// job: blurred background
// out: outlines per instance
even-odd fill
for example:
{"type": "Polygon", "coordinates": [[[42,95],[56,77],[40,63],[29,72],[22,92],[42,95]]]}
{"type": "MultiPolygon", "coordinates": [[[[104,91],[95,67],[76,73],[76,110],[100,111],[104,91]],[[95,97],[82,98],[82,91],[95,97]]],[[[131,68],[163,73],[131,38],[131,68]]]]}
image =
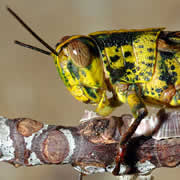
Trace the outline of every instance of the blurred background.
{"type": "MultiPolygon", "coordinates": [[[[74,99],[66,89],[59,77],[52,58],[34,51],[18,46],[12,42],[16,39],[44,49],[44,47],[38,42],[6,11],[5,6],[8,5],[13,9],[45,40],[54,47],[58,40],[65,35],[82,34],[87,34],[95,31],[134,28],[165,27],[169,30],[180,30],[180,0],[117,0],[37,0],[32,0],[28,1],[22,0],[0,0],[0,115],[11,118],[20,117],[28,117],[48,124],[73,125],[78,125],[80,117],[82,116],[85,109],[92,109],[92,107],[83,104],[74,99]]],[[[5,163],[0,163],[0,179],[7,180],[15,179],[22,180],[24,179],[29,180],[37,179],[50,180],[56,180],[65,179],[72,180],[77,179],[78,173],[72,167],[67,165],[63,166],[43,166],[27,168],[22,167],[17,169],[10,165],[5,163]]],[[[157,180],[166,179],[171,179],[176,180],[180,179],[180,174],[179,169],[167,169],[159,169],[153,172],[157,180]]],[[[98,174],[85,177],[84,180],[97,179],[112,180],[117,179],[110,174],[98,174]]],[[[128,107],[124,105],[113,113],[118,116],[123,113],[128,113],[128,107]]]]}

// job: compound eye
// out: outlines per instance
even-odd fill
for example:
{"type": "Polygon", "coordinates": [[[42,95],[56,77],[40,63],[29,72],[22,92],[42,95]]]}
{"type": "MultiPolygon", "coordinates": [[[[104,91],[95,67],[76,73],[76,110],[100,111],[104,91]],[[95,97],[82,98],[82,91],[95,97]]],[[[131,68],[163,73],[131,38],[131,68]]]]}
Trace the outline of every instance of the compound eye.
{"type": "Polygon", "coordinates": [[[91,56],[90,51],[87,45],[79,40],[72,40],[68,45],[67,47],[69,55],[71,56],[72,60],[76,65],[80,67],[84,67],[88,66],[91,62],[91,56]]]}

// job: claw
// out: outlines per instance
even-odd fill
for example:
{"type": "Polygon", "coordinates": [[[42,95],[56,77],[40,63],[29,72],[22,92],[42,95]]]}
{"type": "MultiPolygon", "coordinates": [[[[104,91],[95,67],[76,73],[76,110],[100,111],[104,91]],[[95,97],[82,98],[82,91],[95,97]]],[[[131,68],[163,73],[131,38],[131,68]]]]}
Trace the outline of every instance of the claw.
{"type": "Polygon", "coordinates": [[[83,180],[83,173],[79,173],[78,180],[83,180]]]}
{"type": "Polygon", "coordinates": [[[121,146],[120,148],[120,152],[117,154],[116,159],[116,165],[112,173],[114,173],[112,174],[116,176],[119,175],[120,169],[120,165],[124,163],[124,159],[126,151],[126,146],[121,146]]]}
{"type": "Polygon", "coordinates": [[[127,131],[122,137],[120,141],[120,151],[117,156],[116,159],[116,165],[112,173],[117,176],[118,174],[119,176],[120,169],[120,165],[123,164],[124,164],[124,159],[126,151],[126,148],[127,144],[131,137],[134,133],[139,125],[142,119],[147,115],[147,111],[143,110],[144,111],[139,111],[139,115],[138,116],[135,120],[130,126],[127,131]]]}

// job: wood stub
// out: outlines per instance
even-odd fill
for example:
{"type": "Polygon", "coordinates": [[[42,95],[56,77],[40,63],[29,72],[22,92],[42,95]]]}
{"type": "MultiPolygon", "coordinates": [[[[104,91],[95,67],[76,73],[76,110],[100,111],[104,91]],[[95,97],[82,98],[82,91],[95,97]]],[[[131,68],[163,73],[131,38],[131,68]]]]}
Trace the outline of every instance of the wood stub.
{"type": "Polygon", "coordinates": [[[26,137],[30,136],[34,133],[40,130],[43,126],[43,124],[34,120],[26,118],[22,120],[17,124],[17,131],[22,135],[26,137]]]}

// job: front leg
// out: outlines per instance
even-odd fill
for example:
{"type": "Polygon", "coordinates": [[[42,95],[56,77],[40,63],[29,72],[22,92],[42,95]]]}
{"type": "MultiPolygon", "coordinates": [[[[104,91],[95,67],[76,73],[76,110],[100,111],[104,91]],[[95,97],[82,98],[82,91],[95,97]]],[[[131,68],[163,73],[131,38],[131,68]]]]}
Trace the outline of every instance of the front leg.
{"type": "Polygon", "coordinates": [[[124,103],[128,103],[134,118],[136,118],[135,119],[128,129],[126,133],[122,136],[120,143],[121,146],[126,144],[133,134],[137,128],[141,121],[147,114],[147,110],[144,103],[143,102],[140,97],[140,91],[137,85],[135,84],[118,84],[120,85],[116,86],[116,93],[118,97],[119,101],[123,102],[124,103]]]}
{"type": "Polygon", "coordinates": [[[141,121],[147,114],[147,110],[144,103],[142,101],[138,94],[138,89],[136,85],[134,83],[133,85],[129,85],[126,90],[127,91],[121,92],[120,92],[118,96],[122,95],[121,98],[122,99],[126,99],[126,103],[127,101],[131,109],[131,111],[135,119],[128,129],[123,135],[120,141],[120,153],[117,155],[116,166],[113,172],[114,175],[118,175],[119,171],[120,164],[124,162],[124,158],[126,151],[126,145],[136,130],[141,121]]]}
{"type": "Polygon", "coordinates": [[[134,90],[130,89],[132,90],[128,91],[127,97],[127,101],[131,109],[131,111],[135,119],[128,129],[126,133],[123,135],[121,140],[120,143],[121,146],[126,144],[131,137],[133,135],[141,121],[148,113],[144,103],[143,103],[141,99],[138,95],[138,93],[134,90]]]}

